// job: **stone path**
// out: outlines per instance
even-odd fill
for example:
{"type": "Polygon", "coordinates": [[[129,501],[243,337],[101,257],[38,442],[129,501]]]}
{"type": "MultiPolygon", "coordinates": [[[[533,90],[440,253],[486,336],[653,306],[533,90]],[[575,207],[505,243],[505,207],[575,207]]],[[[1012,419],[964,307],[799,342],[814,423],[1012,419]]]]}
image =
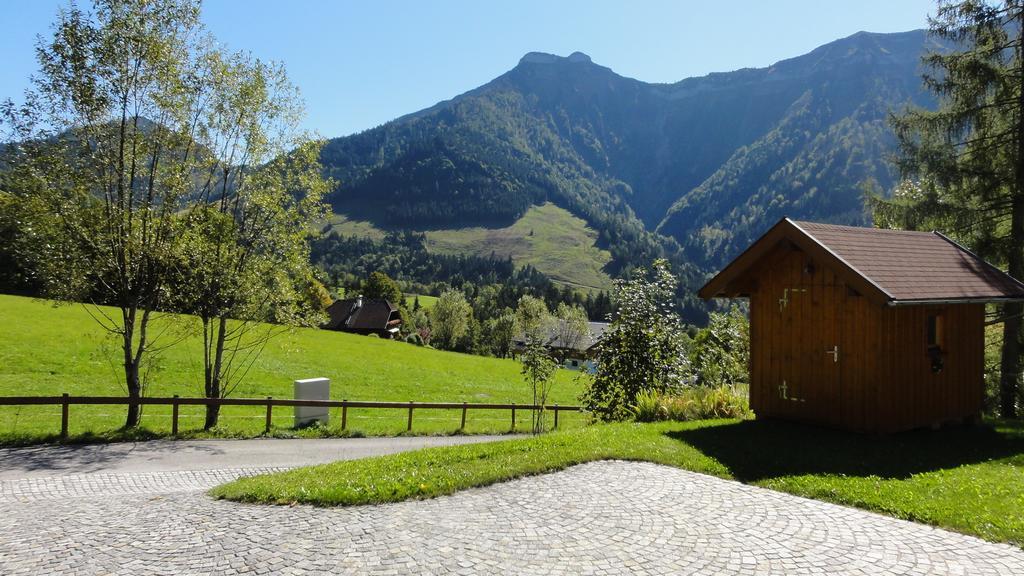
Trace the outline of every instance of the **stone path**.
{"type": "Polygon", "coordinates": [[[427,501],[337,509],[243,505],[209,499],[201,489],[252,469],[134,474],[88,474],[0,481],[0,574],[289,574],[312,573],[363,574],[862,574],[923,574],[1024,575],[1024,551],[933,528],[652,464],[600,461],[545,476],[532,477],[427,501]]]}

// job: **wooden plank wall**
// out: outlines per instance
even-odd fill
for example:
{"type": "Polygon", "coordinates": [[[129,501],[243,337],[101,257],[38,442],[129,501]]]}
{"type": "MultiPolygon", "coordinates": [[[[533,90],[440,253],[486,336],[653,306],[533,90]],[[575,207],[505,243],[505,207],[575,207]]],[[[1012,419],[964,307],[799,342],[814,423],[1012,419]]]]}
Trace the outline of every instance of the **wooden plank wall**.
{"type": "MultiPolygon", "coordinates": [[[[811,262],[807,254],[784,247],[770,255],[754,273],[758,279],[757,288],[751,295],[751,406],[759,416],[785,418],[862,429],[865,412],[864,399],[859,390],[842,388],[839,370],[848,363],[847,357],[862,360],[866,354],[862,349],[850,350],[840,343],[847,318],[845,287],[830,268],[811,262]],[[825,352],[839,343],[841,359],[838,364],[825,352]],[[782,398],[778,388],[785,381],[789,399],[782,398]],[[780,308],[779,299],[788,298],[788,304],[780,308]],[[808,271],[807,264],[813,264],[813,274],[808,271]]],[[[868,340],[864,320],[859,318],[846,330],[858,337],[863,346],[868,340]]],[[[861,303],[857,303],[855,315],[871,314],[861,303]]],[[[864,374],[856,374],[857,382],[868,382],[874,379],[864,374]]]]}
{"type": "Polygon", "coordinates": [[[841,393],[840,398],[841,407],[839,423],[845,430],[872,431],[877,421],[877,400],[876,385],[879,380],[877,354],[877,345],[881,332],[881,309],[863,296],[841,284],[837,288],[836,313],[841,316],[841,329],[838,340],[839,350],[839,377],[841,393]]]}
{"type": "Polygon", "coordinates": [[[881,311],[864,297],[850,291],[831,269],[811,260],[806,254],[788,247],[772,253],[754,272],[758,287],[751,295],[751,406],[759,416],[791,419],[856,430],[869,430],[877,418],[873,411],[877,378],[881,311]],[[840,361],[835,363],[827,352],[838,344],[840,351],[840,361]],[[781,398],[779,387],[785,381],[789,400],[781,398]],[[788,296],[788,305],[780,308],[779,299],[788,296]]]}
{"type": "Polygon", "coordinates": [[[880,431],[889,432],[936,425],[975,416],[980,412],[983,396],[984,306],[980,304],[960,304],[941,306],[913,306],[886,308],[883,312],[882,360],[887,370],[879,385],[880,431]],[[932,314],[942,314],[944,329],[944,366],[941,372],[933,373],[927,351],[927,317],[932,314]]]}
{"type": "Polygon", "coordinates": [[[983,391],[984,306],[978,305],[883,307],[850,289],[828,268],[789,246],[782,246],[765,257],[750,273],[757,283],[750,296],[751,334],[751,407],[758,416],[808,421],[851,430],[875,432],[888,432],[924,427],[979,414],[983,391]],[[927,353],[927,316],[940,311],[944,316],[945,367],[941,373],[933,373],[927,353]],[[825,351],[839,344],[841,360],[836,364],[825,351]],[[785,380],[789,395],[804,402],[781,399],[779,385],[785,380]],[[779,301],[789,288],[789,305],[780,309],[779,301]],[[814,274],[808,274],[807,264],[813,264],[814,274]]]}

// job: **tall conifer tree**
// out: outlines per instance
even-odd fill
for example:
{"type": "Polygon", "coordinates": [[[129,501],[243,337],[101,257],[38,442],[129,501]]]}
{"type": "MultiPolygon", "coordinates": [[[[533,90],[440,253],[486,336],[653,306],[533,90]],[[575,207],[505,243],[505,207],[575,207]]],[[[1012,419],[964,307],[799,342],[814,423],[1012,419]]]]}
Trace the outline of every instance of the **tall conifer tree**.
{"type": "MultiPolygon", "coordinates": [[[[999,3],[968,0],[959,2],[939,2],[935,17],[930,18],[930,33],[949,43],[952,49],[925,55],[924,86],[940,99],[937,111],[910,110],[892,119],[900,147],[898,164],[904,179],[889,200],[870,199],[879,226],[907,228],[943,228],[986,258],[1006,266],[1008,273],[1019,279],[1024,278],[1024,42],[1022,38],[1024,0],[1009,0],[999,3]]],[[[1003,340],[1001,354],[1000,415],[1015,418],[1020,397],[1022,364],[1022,303],[1002,304],[1003,340]]]]}

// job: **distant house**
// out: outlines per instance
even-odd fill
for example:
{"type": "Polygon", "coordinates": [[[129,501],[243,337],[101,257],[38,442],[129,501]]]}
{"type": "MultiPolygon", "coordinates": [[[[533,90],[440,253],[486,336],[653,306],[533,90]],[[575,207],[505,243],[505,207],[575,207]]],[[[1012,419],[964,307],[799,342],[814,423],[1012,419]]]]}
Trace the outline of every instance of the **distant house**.
{"type": "Polygon", "coordinates": [[[1024,285],[940,233],[885,230],[782,220],[714,277],[698,292],[702,298],[750,298],[750,404],[757,416],[806,421],[850,430],[886,433],[979,417],[983,396],[985,304],[1024,300],[1024,285]]]}
{"type": "Polygon", "coordinates": [[[398,335],[401,323],[398,307],[384,300],[367,299],[360,296],[356,298],[337,300],[326,309],[330,319],[322,328],[365,335],[376,334],[382,338],[394,338],[398,335]]]}
{"type": "MultiPolygon", "coordinates": [[[[562,337],[562,321],[559,320],[549,328],[545,341],[545,347],[554,355],[563,360],[563,367],[573,370],[583,369],[591,372],[595,369],[596,346],[608,326],[606,322],[588,322],[588,331],[579,342],[563,342],[562,337]]],[[[517,353],[522,352],[526,346],[525,335],[518,335],[513,341],[513,350],[517,353]]]]}

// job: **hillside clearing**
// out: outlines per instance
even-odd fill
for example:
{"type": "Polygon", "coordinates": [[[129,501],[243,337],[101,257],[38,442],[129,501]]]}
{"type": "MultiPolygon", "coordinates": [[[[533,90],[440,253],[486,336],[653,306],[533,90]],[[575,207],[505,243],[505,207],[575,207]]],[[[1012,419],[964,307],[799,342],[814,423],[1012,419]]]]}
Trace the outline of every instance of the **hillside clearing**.
{"type": "Polygon", "coordinates": [[[417,299],[418,299],[421,307],[426,310],[430,310],[436,303],[439,297],[435,296],[410,294],[405,296],[405,304],[407,308],[412,309],[417,299]]]}
{"type": "MultiPolygon", "coordinates": [[[[557,283],[588,291],[610,289],[613,281],[603,269],[613,259],[609,252],[596,246],[597,234],[586,222],[552,203],[533,206],[518,220],[509,226],[501,228],[472,227],[457,229],[438,229],[425,231],[427,251],[440,254],[506,258],[511,257],[516,266],[531,265],[557,283]]],[[[387,232],[368,221],[354,220],[343,214],[333,214],[330,218],[331,230],[343,236],[353,236],[381,240],[387,232]]]]}
{"type": "Polygon", "coordinates": [[[485,257],[493,254],[500,258],[511,257],[516,265],[531,265],[557,282],[580,288],[605,290],[611,288],[611,278],[602,270],[611,260],[611,253],[596,247],[597,233],[581,219],[550,202],[540,206],[533,206],[518,220],[508,227],[494,229],[477,227],[454,230],[434,230],[426,232],[428,250],[448,254],[467,254],[485,257]]]}
{"type": "MultiPolygon", "coordinates": [[[[385,237],[386,232],[367,221],[350,219],[347,215],[334,213],[329,216],[326,225],[330,225],[328,232],[335,232],[342,236],[354,236],[364,238],[369,238],[375,240],[381,240],[385,237]]],[[[324,225],[316,227],[320,230],[323,229],[324,225]]]]}
{"type": "MultiPolygon", "coordinates": [[[[434,350],[400,342],[307,328],[290,330],[274,338],[231,396],[291,398],[294,379],[323,376],[331,379],[331,398],[352,400],[529,403],[529,389],[520,376],[518,362],[434,350]]],[[[0,396],[43,395],[124,395],[116,344],[91,318],[85,306],[79,304],[57,305],[47,301],[0,295],[0,315],[6,327],[0,335],[0,396]]],[[[154,359],[147,396],[202,396],[201,340],[190,331],[196,320],[191,317],[165,315],[155,322],[151,333],[163,333],[157,344],[182,340],[154,359]]],[[[21,443],[54,439],[60,424],[60,407],[0,407],[0,443],[21,443]]],[[[124,410],[113,406],[73,406],[69,427],[72,437],[109,434],[123,423],[124,410]]],[[[359,434],[381,435],[402,433],[405,429],[405,412],[382,410],[350,410],[349,431],[359,434]]],[[[264,412],[261,408],[224,407],[220,436],[252,436],[262,434],[264,412]]],[[[459,411],[430,411],[416,415],[414,433],[453,433],[459,426],[459,411]]],[[[510,429],[508,412],[472,412],[465,431],[471,433],[504,432],[510,429]]],[[[558,372],[551,403],[574,404],[582,386],[574,372],[558,372]]],[[[170,407],[145,407],[141,436],[170,432],[170,407]]],[[[182,407],[181,427],[190,436],[202,425],[202,407],[182,407]]],[[[291,410],[279,409],[273,414],[280,433],[287,434],[293,420],[291,410]]],[[[576,414],[566,414],[564,426],[578,426],[584,419],[576,414]]],[[[332,414],[332,425],[338,427],[337,414],[332,414]]]]}

